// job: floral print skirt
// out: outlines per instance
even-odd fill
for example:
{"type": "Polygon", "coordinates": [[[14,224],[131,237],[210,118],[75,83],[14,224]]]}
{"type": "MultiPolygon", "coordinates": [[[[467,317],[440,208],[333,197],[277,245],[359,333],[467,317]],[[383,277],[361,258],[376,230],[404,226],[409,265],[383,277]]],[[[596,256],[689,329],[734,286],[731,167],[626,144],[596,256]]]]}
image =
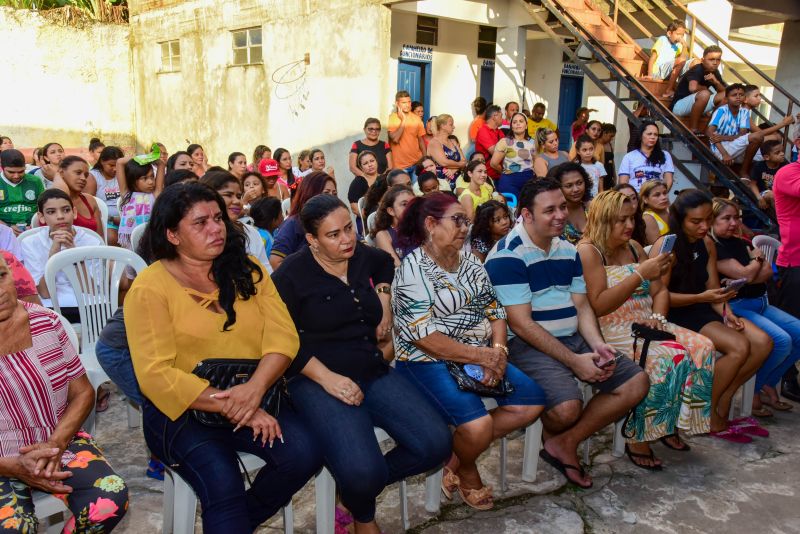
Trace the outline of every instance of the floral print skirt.
{"type": "MultiPolygon", "coordinates": [[[[77,433],[66,449],[62,457],[63,470],[72,472],[72,476],[63,482],[73,488],[70,494],[53,495],[63,501],[72,514],[65,526],[63,534],[102,534],[111,532],[127,511],[128,503],[128,490],[123,480],[114,471],[90,435],[82,431],[77,433]]],[[[25,534],[37,532],[38,520],[35,514],[31,488],[21,480],[7,477],[0,477],[0,534],[11,532],[25,534]]]]}

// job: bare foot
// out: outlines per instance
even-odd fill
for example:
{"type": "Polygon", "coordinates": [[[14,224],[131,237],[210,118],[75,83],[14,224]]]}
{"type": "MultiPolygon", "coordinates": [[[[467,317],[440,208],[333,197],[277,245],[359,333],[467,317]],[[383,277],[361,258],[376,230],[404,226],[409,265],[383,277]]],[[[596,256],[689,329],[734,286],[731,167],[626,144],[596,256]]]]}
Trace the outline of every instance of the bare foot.
{"type": "Polygon", "coordinates": [[[378,527],[377,522],[374,520],[368,523],[361,523],[357,521],[354,522],[354,530],[355,534],[381,534],[380,528],[378,527]]]}

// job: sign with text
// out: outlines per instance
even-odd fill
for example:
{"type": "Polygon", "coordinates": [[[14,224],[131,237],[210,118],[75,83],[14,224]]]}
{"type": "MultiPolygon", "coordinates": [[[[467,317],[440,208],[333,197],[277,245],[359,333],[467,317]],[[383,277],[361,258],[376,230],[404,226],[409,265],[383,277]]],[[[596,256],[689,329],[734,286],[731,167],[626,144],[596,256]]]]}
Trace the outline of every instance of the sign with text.
{"type": "Polygon", "coordinates": [[[433,51],[432,47],[418,45],[404,44],[403,43],[400,54],[400,59],[404,60],[422,62],[432,62],[432,55],[433,51]]]}
{"type": "Polygon", "coordinates": [[[581,68],[578,64],[570,63],[564,63],[562,67],[562,76],[579,77],[583,77],[583,72],[581,68]]]}
{"type": "Polygon", "coordinates": [[[484,59],[482,65],[483,68],[494,68],[495,66],[495,61],[493,60],[488,59],[484,59]]]}

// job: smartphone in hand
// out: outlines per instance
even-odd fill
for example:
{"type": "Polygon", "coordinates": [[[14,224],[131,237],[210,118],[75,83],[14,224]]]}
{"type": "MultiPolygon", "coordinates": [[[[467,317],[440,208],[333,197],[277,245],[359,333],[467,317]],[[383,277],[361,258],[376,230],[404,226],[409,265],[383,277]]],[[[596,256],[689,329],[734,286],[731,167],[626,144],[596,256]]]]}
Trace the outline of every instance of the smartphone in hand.
{"type": "Polygon", "coordinates": [[[621,359],[625,357],[624,353],[619,350],[615,351],[615,356],[607,361],[602,363],[598,365],[599,368],[604,369],[609,368],[612,364],[616,364],[621,359]]]}
{"type": "Polygon", "coordinates": [[[748,283],[748,278],[740,278],[742,279],[731,280],[727,280],[723,289],[724,292],[737,292],[748,283]]]}
{"type": "Polygon", "coordinates": [[[673,249],[677,238],[675,234],[668,234],[665,235],[660,248],[659,254],[669,254],[673,249]]]}

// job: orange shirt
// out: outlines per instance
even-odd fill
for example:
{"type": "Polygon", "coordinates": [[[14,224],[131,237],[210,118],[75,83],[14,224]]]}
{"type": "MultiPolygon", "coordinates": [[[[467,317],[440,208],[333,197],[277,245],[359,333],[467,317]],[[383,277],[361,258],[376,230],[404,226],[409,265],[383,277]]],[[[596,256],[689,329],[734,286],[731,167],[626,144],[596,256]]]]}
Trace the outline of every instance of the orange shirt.
{"type": "MultiPolygon", "coordinates": [[[[416,164],[422,158],[423,154],[419,145],[419,138],[426,134],[424,125],[418,116],[413,113],[407,114],[403,132],[398,143],[393,142],[389,138],[393,160],[393,168],[398,169],[404,169],[416,164]]],[[[389,118],[388,123],[388,131],[391,133],[397,130],[400,126],[402,121],[396,113],[392,113],[389,118]]]]}
{"type": "Polygon", "coordinates": [[[485,125],[485,120],[483,116],[479,114],[472,122],[469,127],[468,133],[470,142],[474,142],[476,140],[478,131],[484,123],[485,125]]]}

